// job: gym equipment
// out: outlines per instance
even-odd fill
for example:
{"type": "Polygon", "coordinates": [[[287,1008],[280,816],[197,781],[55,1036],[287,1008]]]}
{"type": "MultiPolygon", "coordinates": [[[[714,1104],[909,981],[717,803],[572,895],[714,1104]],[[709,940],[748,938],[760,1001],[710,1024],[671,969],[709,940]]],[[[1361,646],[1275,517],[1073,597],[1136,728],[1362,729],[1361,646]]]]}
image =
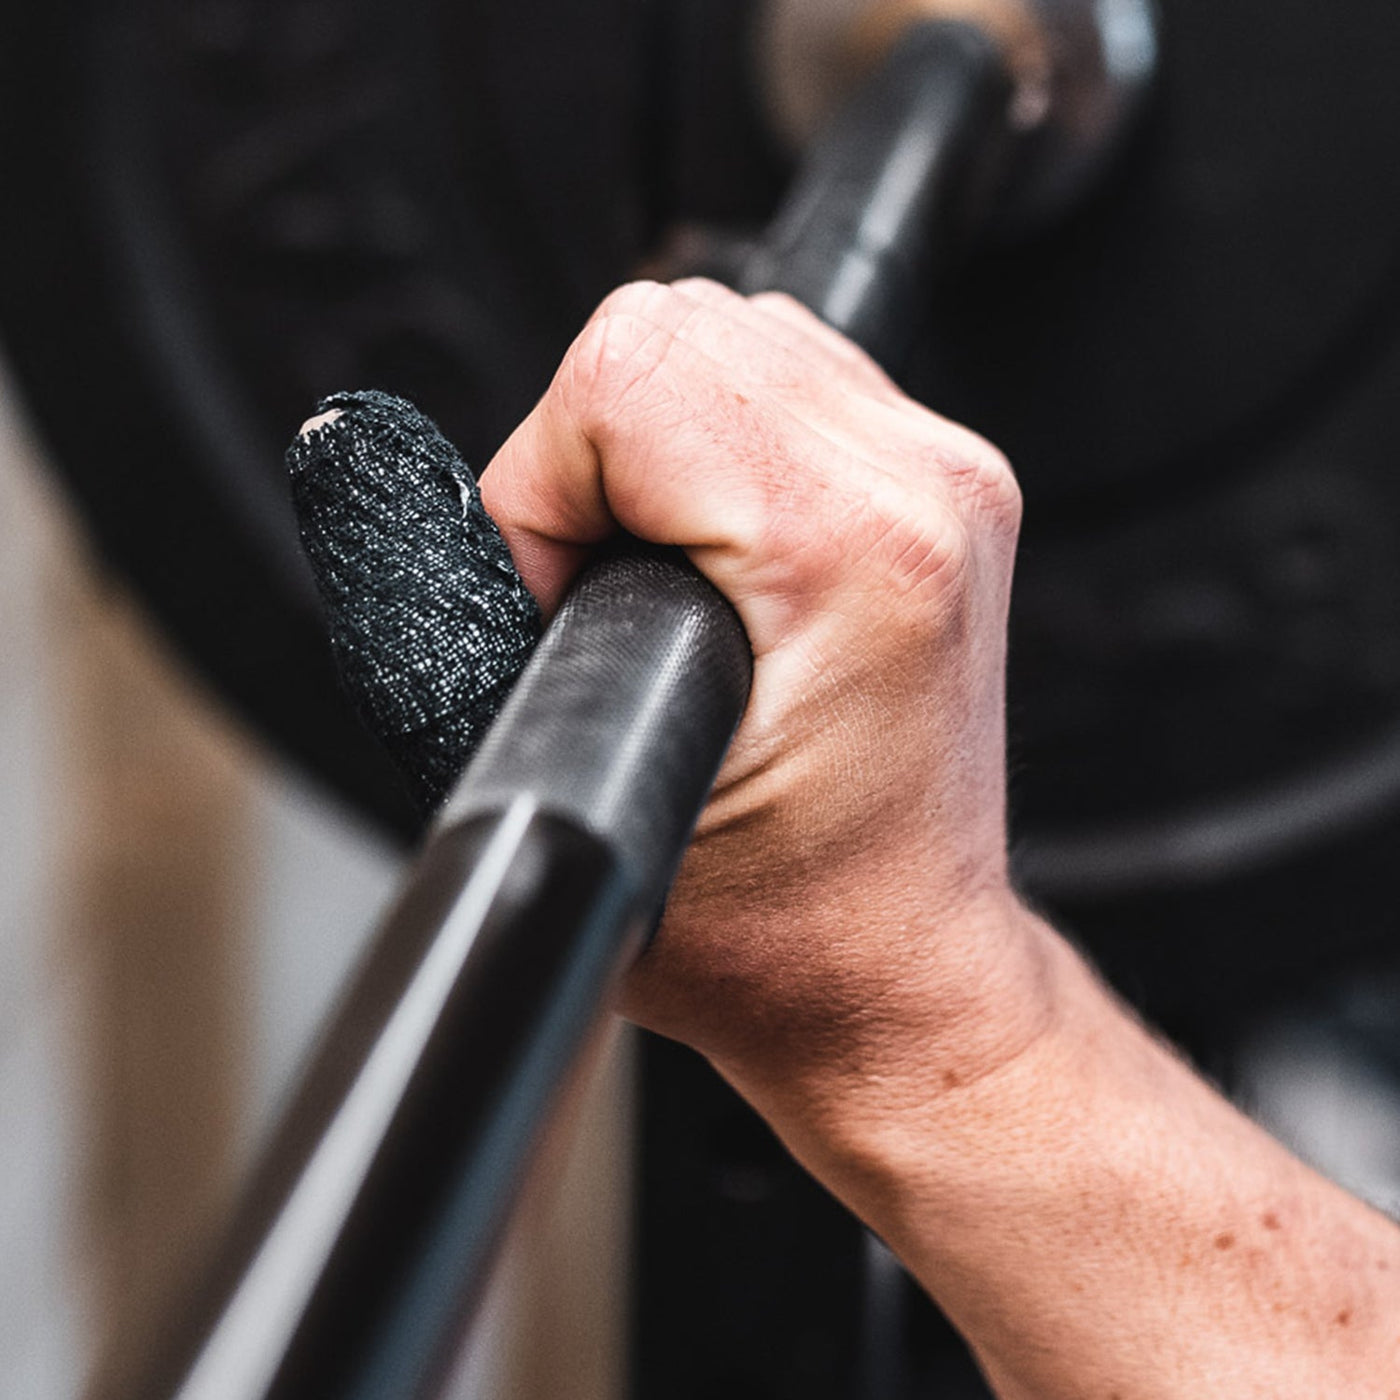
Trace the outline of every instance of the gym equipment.
{"type": "MultiPolygon", "coordinates": [[[[1400,15],[1379,0],[1349,0],[1344,19],[1301,0],[1164,0],[1161,93],[1126,159],[1060,229],[1022,245],[987,246],[939,296],[940,338],[921,345],[907,387],[1006,446],[1022,473],[1029,505],[1012,655],[1017,847],[1028,889],[1076,930],[1120,983],[1179,1028],[1220,1022],[1390,945],[1389,906],[1381,891],[1400,810],[1400,685],[1390,449],[1400,425],[1390,385],[1400,194],[1376,175],[1400,157],[1400,15]]],[[[530,405],[583,316],[676,226],[752,231],[773,212],[788,169],[760,78],[781,0],[533,0],[521,6],[378,0],[115,0],[12,3],[0,94],[0,166],[8,192],[0,319],[8,356],[105,553],[130,578],[214,688],[285,752],[359,806],[406,835],[417,828],[394,776],[338,696],[277,461],[307,402],[350,382],[408,393],[479,463],[530,405]]]]}
{"type": "MultiPolygon", "coordinates": [[[[584,571],[451,796],[252,1186],[211,1298],[167,1384],[142,1389],[188,1400],[266,1400],[294,1396],[427,1396],[445,1375],[545,1121],[607,1007],[607,995],[653,924],[747,699],[752,660],[737,615],[676,550],[624,545],[584,571]]],[[[924,283],[1055,108],[1026,124],[1002,46],[979,27],[938,20],[914,24],[821,139],[745,275],[749,284],[790,289],[870,346],[902,346],[924,283]]],[[[435,453],[441,440],[409,408],[344,398],[342,416],[296,447],[292,462],[303,481],[318,453],[400,415],[396,469],[416,481],[409,435],[435,453]]],[[[312,542],[330,541],[335,499],[302,490],[303,524],[312,542]]],[[[347,460],[342,480],[355,490],[358,472],[384,469],[347,460]]]]}
{"type": "MultiPolygon", "coordinates": [[[[1029,501],[1011,652],[1015,827],[1030,891],[1083,940],[1136,1001],[1207,1050],[1244,1015],[1393,946],[1388,879],[1399,829],[1400,507],[1391,461],[1399,433],[1400,189],[1381,176],[1400,158],[1400,9],[1381,0],[1161,0],[1162,81],[1144,127],[1098,192],[1058,229],[1023,245],[984,246],[938,297],[939,338],[918,348],[907,387],[1007,447],[1029,501]]],[[[338,697],[285,496],[279,453],[308,402],[346,383],[379,383],[414,396],[479,463],[525,410],[596,298],[635,270],[673,226],[751,233],[773,212],[789,169],[761,76],[771,0],[531,0],[510,5],[394,0],[11,0],[0,68],[0,165],[9,199],[0,230],[0,332],[13,368],[98,541],[216,691],[289,755],[371,815],[407,833],[414,820],[393,776],[338,697]]],[[[859,1236],[684,1053],[656,1044],[646,1054],[638,1393],[845,1395],[864,1260],[859,1236]]],[[[909,1364],[920,1376],[939,1347],[920,1321],[909,1364]]]]}

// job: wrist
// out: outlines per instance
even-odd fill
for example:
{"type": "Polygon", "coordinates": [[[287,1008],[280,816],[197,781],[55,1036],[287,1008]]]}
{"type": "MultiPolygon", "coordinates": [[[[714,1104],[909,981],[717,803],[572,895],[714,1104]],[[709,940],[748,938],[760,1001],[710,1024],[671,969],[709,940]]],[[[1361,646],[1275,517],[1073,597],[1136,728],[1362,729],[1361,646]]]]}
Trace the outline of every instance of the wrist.
{"type": "Polygon", "coordinates": [[[1076,955],[1050,927],[1024,907],[1007,885],[982,890],[952,915],[930,920],[914,941],[895,935],[884,942],[892,969],[859,1012],[833,1022],[796,1053],[712,1057],[717,1068],[759,1111],[819,1178],[869,1174],[888,1169],[908,1131],[924,1132],[949,1110],[961,1115],[975,1103],[990,1122],[997,1117],[999,1095],[1022,1093],[1020,1086],[1053,1056],[1077,978],[1086,974],[1076,955]]]}
{"type": "Polygon", "coordinates": [[[934,1066],[909,1056],[883,1081],[829,1087],[822,1120],[774,1120],[780,1133],[808,1168],[890,1246],[970,1342],[1000,1395],[1069,1399],[1087,1394],[1200,1395],[1223,1377],[1250,1378],[1250,1395],[1390,1395],[1376,1377],[1392,1375],[1397,1345],[1392,1324],[1400,1297],[1400,1239],[1391,1223],[1306,1168],[1231,1107],[1131,1015],[1064,942],[1041,925],[1046,999],[1042,1027],[1011,1056],[989,1061],[978,1078],[950,1086],[934,1066]]]}

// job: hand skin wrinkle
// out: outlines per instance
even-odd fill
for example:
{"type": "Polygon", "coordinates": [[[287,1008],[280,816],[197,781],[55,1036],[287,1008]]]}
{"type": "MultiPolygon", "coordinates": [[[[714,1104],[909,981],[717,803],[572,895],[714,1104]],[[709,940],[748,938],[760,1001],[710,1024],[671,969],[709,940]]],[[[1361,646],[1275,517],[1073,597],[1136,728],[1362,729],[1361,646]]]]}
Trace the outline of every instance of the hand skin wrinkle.
{"type": "MultiPolygon", "coordinates": [[[[1007,616],[1022,500],[1005,457],[975,435],[909,402],[869,360],[794,303],[694,282],[621,287],[595,312],[540,401],[481,476],[482,501],[494,524],[470,522],[493,561],[484,578],[526,616],[525,589],[549,612],[595,544],[623,530],[683,548],[738,609],[756,649],[753,696],[652,943],[621,989],[622,1014],[709,1057],[814,1175],[890,1245],[968,1339],[1002,1400],[1396,1400],[1400,1363],[1400,1230],[1287,1155],[1148,1032],[1010,886],[1006,845],[1005,661],[1007,616]]],[[[470,580],[478,574],[461,555],[461,500],[427,473],[428,497],[453,519],[417,522],[470,580]]],[[[403,438],[460,484],[465,470],[408,405],[417,435],[403,438]]],[[[356,441],[336,422],[313,427],[301,450],[307,460],[356,441]]],[[[353,602],[352,559],[329,549],[329,598],[353,602]]],[[[396,599],[436,626],[438,597],[396,599]]],[[[448,727],[437,735],[460,762],[468,733],[448,727]]],[[[465,694],[487,694],[472,674],[455,670],[465,694]]],[[[430,656],[402,688],[433,675],[430,656]]]]}

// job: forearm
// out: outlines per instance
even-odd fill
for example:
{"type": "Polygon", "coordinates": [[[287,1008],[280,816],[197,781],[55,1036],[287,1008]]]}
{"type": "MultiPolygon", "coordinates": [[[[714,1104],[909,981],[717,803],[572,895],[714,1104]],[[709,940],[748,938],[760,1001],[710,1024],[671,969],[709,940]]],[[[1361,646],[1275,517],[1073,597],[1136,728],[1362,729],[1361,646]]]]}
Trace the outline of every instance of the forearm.
{"type": "Polygon", "coordinates": [[[682,548],[739,612],[756,658],[751,700],[656,937],[621,991],[624,1014],[709,1055],[824,1182],[885,1237],[973,1342],[1007,1400],[1198,1400],[1202,1395],[1290,1400],[1400,1396],[1400,1233],[1310,1173],[1229,1108],[1117,1006],[1067,947],[1011,899],[1005,881],[1005,629],[1021,502],[1008,462],[987,443],[910,402],[872,363],[795,304],[690,282],[620,288],[589,321],[542,400],[486,471],[481,490],[527,586],[548,613],[589,548],[618,529],[682,548]]]}
{"type": "Polygon", "coordinates": [[[1400,1230],[1303,1166],[1218,1096],[1126,1012],[1058,937],[1025,914],[1025,975],[1004,978],[1042,1004],[1009,1011],[1013,1022],[1040,1030],[975,1074],[957,1054],[957,1026],[931,1027],[925,1043],[879,1061],[776,1080],[737,1066],[725,1067],[814,1173],[889,1243],[970,1340],[1004,1400],[1196,1400],[1200,1395],[1278,1400],[1400,1396],[1400,1230]]]}

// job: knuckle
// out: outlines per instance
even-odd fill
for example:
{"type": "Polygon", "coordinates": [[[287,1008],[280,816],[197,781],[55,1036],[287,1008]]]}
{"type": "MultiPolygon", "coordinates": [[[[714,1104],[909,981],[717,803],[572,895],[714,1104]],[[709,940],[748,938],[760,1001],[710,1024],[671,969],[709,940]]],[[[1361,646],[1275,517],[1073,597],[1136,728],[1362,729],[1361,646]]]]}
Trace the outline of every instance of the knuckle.
{"type": "Polygon", "coordinates": [[[965,582],[971,546],[966,525],[953,510],[934,508],[904,512],[887,526],[881,552],[892,583],[901,595],[921,599],[934,595],[945,597],[965,582]]]}
{"type": "Polygon", "coordinates": [[[669,285],[672,291],[715,306],[726,306],[743,300],[737,292],[712,278],[699,275],[691,275],[678,279],[669,285]]]}
{"type": "Polygon", "coordinates": [[[650,384],[666,362],[670,337],[653,320],[639,316],[631,309],[617,309],[594,317],[581,333],[567,355],[559,383],[570,412],[587,430],[602,425],[650,384]]]}
{"type": "Polygon", "coordinates": [[[956,464],[950,473],[959,491],[998,533],[1009,532],[1014,534],[1019,530],[1023,505],[1021,488],[1009,461],[1003,453],[985,439],[969,434],[969,443],[958,453],[956,464]]]}
{"type": "Polygon", "coordinates": [[[943,602],[965,582],[972,543],[966,523],[950,502],[900,491],[882,493],[867,500],[849,522],[853,533],[840,543],[839,553],[849,560],[867,561],[886,596],[912,601],[916,606],[935,601],[943,602]]]}
{"type": "Polygon", "coordinates": [[[641,279],[620,285],[607,295],[594,313],[593,320],[604,320],[614,317],[639,317],[645,319],[664,315],[665,308],[676,299],[672,288],[654,281],[641,279]]]}
{"type": "Polygon", "coordinates": [[[814,324],[821,324],[818,317],[800,301],[789,293],[769,290],[752,294],[749,298],[750,304],[756,308],[799,319],[809,320],[814,324]]]}

